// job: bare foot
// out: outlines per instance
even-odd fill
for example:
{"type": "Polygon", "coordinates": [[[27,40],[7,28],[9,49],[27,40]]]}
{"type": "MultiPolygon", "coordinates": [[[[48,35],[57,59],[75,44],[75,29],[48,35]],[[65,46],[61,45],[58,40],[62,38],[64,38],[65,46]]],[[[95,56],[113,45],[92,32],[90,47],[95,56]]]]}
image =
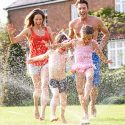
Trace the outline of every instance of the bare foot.
{"type": "Polygon", "coordinates": [[[91,111],[91,115],[94,117],[96,117],[96,108],[92,108],[91,111]]]}
{"type": "Polygon", "coordinates": [[[44,117],[39,117],[39,120],[42,120],[40,121],[44,120],[44,117]]]}
{"type": "Polygon", "coordinates": [[[58,120],[59,119],[55,116],[53,117],[51,117],[50,121],[53,122],[58,120]]]}
{"type": "Polygon", "coordinates": [[[39,111],[34,109],[34,112],[33,112],[35,119],[39,119],[39,111]]]}
{"type": "Polygon", "coordinates": [[[66,119],[64,118],[66,117],[61,117],[62,123],[67,123],[66,119]]]}
{"type": "Polygon", "coordinates": [[[82,125],[90,124],[90,122],[88,116],[87,116],[83,118],[81,124],[82,125]]]}
{"type": "Polygon", "coordinates": [[[41,121],[45,119],[45,115],[44,114],[40,114],[39,120],[41,120],[41,121]]]}

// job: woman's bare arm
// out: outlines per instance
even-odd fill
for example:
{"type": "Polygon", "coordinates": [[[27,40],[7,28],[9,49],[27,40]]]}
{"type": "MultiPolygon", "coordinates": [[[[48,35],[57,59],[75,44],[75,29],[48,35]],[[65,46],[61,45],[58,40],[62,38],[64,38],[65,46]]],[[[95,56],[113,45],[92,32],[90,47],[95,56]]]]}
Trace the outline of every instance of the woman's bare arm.
{"type": "Polygon", "coordinates": [[[52,44],[54,40],[54,34],[49,26],[47,26],[47,29],[49,33],[51,41],[50,40],[50,44],[52,44]]]}
{"type": "Polygon", "coordinates": [[[18,35],[14,36],[14,34],[16,30],[13,26],[14,25],[8,24],[7,26],[7,30],[11,43],[16,43],[26,38],[27,37],[28,37],[29,32],[30,32],[28,28],[22,30],[18,35]]]}

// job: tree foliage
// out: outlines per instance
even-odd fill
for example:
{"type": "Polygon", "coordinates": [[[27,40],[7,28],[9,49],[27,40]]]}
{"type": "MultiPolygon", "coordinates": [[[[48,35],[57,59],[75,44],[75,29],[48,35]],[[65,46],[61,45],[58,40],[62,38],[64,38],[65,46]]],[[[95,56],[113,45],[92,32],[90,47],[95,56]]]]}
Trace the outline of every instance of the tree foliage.
{"type": "Polygon", "coordinates": [[[30,104],[27,102],[33,103],[31,102],[32,92],[32,84],[31,79],[27,76],[26,71],[25,54],[20,44],[10,44],[10,41],[7,33],[5,27],[1,26],[0,29],[0,60],[1,58],[0,65],[0,100],[0,104],[8,106],[17,105],[26,105],[30,104]]]}
{"type": "Polygon", "coordinates": [[[108,28],[110,33],[111,38],[115,38],[116,36],[121,37],[125,37],[125,27],[124,29],[125,25],[125,13],[118,12],[111,8],[101,8],[101,9],[95,12],[90,12],[91,14],[99,17],[103,20],[105,24],[108,28]]]}
{"type": "Polygon", "coordinates": [[[18,76],[18,74],[22,76],[23,76],[23,73],[24,75],[26,71],[25,68],[25,56],[21,46],[17,43],[15,44],[11,44],[9,47],[8,52],[7,65],[7,69],[9,72],[9,74],[16,76],[18,76]]]}

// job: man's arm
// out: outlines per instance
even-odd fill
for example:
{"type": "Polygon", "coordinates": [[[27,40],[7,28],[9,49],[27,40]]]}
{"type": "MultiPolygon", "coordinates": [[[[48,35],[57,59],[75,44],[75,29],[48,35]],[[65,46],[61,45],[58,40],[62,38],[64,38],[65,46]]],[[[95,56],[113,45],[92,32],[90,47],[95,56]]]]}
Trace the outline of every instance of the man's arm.
{"type": "Polygon", "coordinates": [[[93,42],[92,41],[93,49],[97,54],[103,62],[104,63],[112,63],[112,61],[111,60],[107,60],[106,56],[105,56],[99,47],[98,44],[97,44],[93,42]]]}
{"type": "Polygon", "coordinates": [[[69,34],[68,34],[71,39],[75,38],[74,37],[73,24],[73,22],[71,20],[69,23],[69,34]]]}
{"type": "Polygon", "coordinates": [[[107,44],[110,36],[109,32],[107,28],[101,20],[99,20],[99,29],[103,34],[102,40],[100,44],[100,48],[102,51],[107,44]]]}

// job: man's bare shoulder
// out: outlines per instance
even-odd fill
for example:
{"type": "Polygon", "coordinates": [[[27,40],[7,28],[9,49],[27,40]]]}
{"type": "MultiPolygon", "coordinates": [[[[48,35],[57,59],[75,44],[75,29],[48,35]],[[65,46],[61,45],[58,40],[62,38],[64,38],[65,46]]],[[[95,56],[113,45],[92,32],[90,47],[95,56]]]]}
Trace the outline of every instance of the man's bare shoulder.
{"type": "Polygon", "coordinates": [[[97,20],[95,21],[100,21],[102,19],[99,17],[90,15],[89,18],[90,19],[97,20]]]}
{"type": "Polygon", "coordinates": [[[90,15],[89,18],[89,19],[94,21],[97,22],[102,22],[101,18],[99,17],[90,15]]]}

